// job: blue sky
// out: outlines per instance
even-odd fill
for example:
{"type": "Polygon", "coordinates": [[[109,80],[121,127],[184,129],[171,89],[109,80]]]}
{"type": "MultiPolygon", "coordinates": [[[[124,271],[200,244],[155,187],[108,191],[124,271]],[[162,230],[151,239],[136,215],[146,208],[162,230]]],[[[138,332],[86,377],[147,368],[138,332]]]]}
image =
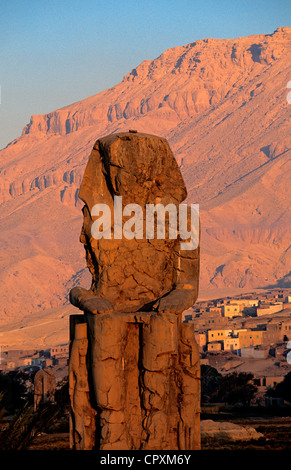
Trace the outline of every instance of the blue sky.
{"type": "Polygon", "coordinates": [[[233,38],[252,34],[271,33],[279,26],[291,26],[291,0],[207,0],[203,1],[173,0],[134,0],[82,0],[46,0],[0,0],[0,76],[1,94],[0,117],[0,148],[21,134],[22,129],[32,114],[43,114],[95,94],[121,81],[123,76],[145,59],[153,59],[161,54],[165,49],[185,44],[208,37],[217,38],[233,38]]]}

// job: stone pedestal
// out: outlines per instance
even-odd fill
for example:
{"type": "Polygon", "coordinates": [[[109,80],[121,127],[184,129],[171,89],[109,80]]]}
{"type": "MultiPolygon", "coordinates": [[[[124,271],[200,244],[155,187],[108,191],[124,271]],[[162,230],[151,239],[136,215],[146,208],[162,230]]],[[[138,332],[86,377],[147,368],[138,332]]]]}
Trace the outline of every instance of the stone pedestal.
{"type": "Polygon", "coordinates": [[[86,312],[82,315],[71,315],[71,341],[69,375],[71,406],[70,440],[72,448],[78,449],[125,450],[129,449],[168,450],[191,450],[200,449],[200,370],[198,349],[194,336],[193,324],[181,323],[180,316],[153,312],[93,314],[86,312]]]}

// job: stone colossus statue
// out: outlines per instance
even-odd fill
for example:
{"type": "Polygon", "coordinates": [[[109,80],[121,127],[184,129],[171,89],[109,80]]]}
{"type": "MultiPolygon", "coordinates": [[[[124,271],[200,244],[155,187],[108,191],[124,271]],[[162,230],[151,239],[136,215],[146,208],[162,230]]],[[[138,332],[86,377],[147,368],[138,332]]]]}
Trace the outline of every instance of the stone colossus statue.
{"type": "MultiPolygon", "coordinates": [[[[147,207],[154,206],[177,208],[177,212],[188,194],[176,160],[165,138],[130,131],[110,135],[97,140],[91,153],[82,181],[78,197],[84,202],[83,213],[83,224],[80,239],[85,248],[87,264],[92,276],[91,289],[76,287],[71,290],[70,302],[84,312],[84,321],[88,327],[89,354],[87,363],[89,378],[92,382],[91,389],[91,405],[96,414],[99,430],[89,448],[108,449],[198,449],[200,445],[200,376],[199,355],[192,324],[183,323],[181,314],[195,303],[198,295],[199,273],[199,244],[193,249],[182,249],[181,237],[178,230],[176,239],[169,236],[170,224],[165,228],[165,237],[147,237],[147,207]],[[92,236],[96,207],[109,209],[110,215],[116,215],[117,202],[122,204],[122,217],[117,224],[113,216],[109,222],[109,234],[101,238],[92,236]],[[132,207],[141,207],[141,214],[135,225],[135,236],[125,235],[122,229],[130,219],[132,207]]],[[[190,228],[191,224],[191,208],[187,207],[186,216],[190,228]]]]}

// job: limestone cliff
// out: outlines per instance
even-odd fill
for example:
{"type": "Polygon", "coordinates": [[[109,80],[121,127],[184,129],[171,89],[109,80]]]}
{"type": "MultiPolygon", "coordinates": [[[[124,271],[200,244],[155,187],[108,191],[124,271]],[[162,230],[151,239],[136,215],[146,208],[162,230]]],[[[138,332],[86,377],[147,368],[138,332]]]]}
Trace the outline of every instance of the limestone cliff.
{"type": "Polygon", "coordinates": [[[290,106],[287,102],[287,83],[290,79],[290,50],[291,28],[278,28],[273,34],[259,35],[233,39],[205,39],[167,50],[156,59],[144,61],[123,78],[121,83],[94,96],[42,116],[32,116],[22,135],[1,151],[0,186],[1,215],[0,222],[1,257],[0,261],[1,301],[0,317],[6,323],[29,314],[60,306],[67,301],[67,292],[86,269],[81,249],[77,253],[74,248],[79,237],[80,213],[77,196],[80,183],[91,148],[96,139],[113,132],[133,129],[166,137],[180,166],[187,188],[190,202],[199,202],[201,211],[202,236],[201,243],[201,287],[256,287],[289,283],[290,253],[288,239],[290,235],[289,195],[290,151],[290,106]],[[46,258],[38,272],[37,279],[27,279],[39,264],[39,256],[46,258]],[[23,302],[24,291],[28,300],[23,302]]]}

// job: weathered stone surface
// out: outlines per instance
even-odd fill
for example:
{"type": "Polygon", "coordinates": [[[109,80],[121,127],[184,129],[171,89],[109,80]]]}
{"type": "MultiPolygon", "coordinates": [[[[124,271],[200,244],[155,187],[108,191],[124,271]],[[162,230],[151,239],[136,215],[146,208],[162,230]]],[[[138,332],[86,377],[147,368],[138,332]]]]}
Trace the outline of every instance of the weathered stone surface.
{"type": "MultiPolygon", "coordinates": [[[[91,230],[94,220],[92,209],[96,203],[106,204],[114,213],[114,196],[122,196],[123,206],[136,202],[144,210],[149,203],[173,204],[176,208],[186,197],[185,185],[174,157],[165,139],[135,132],[127,132],[108,136],[98,140],[95,144],[87,165],[81,186],[79,196],[85,204],[83,210],[84,218],[80,241],[84,244],[88,268],[92,276],[91,289],[76,287],[70,293],[70,302],[85,313],[79,320],[87,325],[89,346],[87,355],[88,389],[76,396],[72,373],[70,385],[73,417],[71,436],[76,430],[79,436],[85,435],[81,417],[95,411],[98,432],[90,446],[101,449],[200,449],[200,373],[198,348],[195,341],[193,325],[182,324],[180,314],[196,301],[198,293],[199,269],[199,247],[195,250],[181,250],[181,238],[170,239],[167,229],[165,239],[129,238],[122,236],[118,239],[94,239],[91,230]],[[76,415],[80,424],[77,431],[76,415]]],[[[76,377],[86,376],[86,361],[80,362],[81,373],[76,366],[79,352],[73,362],[76,377]]],[[[81,346],[74,340],[71,347],[79,351],[81,346]]],[[[85,442],[82,436],[79,448],[89,448],[85,442]]],[[[142,221],[145,226],[146,211],[142,210],[142,221]]],[[[129,217],[124,216],[123,225],[129,217]]],[[[111,232],[115,228],[112,220],[111,232]]]]}
{"type": "MultiPolygon", "coordinates": [[[[92,275],[92,285],[89,291],[78,287],[71,290],[71,302],[82,310],[97,313],[117,311],[121,312],[136,311],[150,304],[160,312],[180,313],[192,305],[196,300],[198,293],[199,263],[199,248],[193,251],[180,249],[180,239],[140,239],[112,239],[103,239],[97,240],[92,237],[91,230],[93,219],[91,212],[95,204],[105,204],[110,207],[111,213],[114,214],[114,196],[122,196],[123,205],[138,203],[143,210],[143,222],[145,227],[146,204],[181,204],[186,197],[186,189],[179,168],[166,140],[155,136],[130,132],[111,135],[98,140],[95,144],[86,168],[79,194],[85,205],[83,209],[84,219],[80,241],[84,244],[88,267],[92,275]]],[[[126,222],[127,216],[122,221],[126,222]]]]}
{"type": "Polygon", "coordinates": [[[70,443],[71,447],[77,450],[88,450],[94,448],[95,444],[95,420],[96,412],[92,407],[90,403],[90,392],[88,376],[87,359],[88,342],[87,335],[87,324],[74,322],[71,340],[70,360],[69,369],[69,392],[71,405],[70,428],[70,443]]]}
{"type": "Polygon", "coordinates": [[[200,377],[199,357],[194,337],[194,326],[180,323],[179,316],[152,312],[141,312],[137,315],[126,313],[113,313],[98,315],[87,312],[78,316],[84,327],[88,325],[90,353],[87,357],[87,368],[91,373],[92,383],[90,393],[87,373],[84,367],[76,367],[81,350],[84,356],[87,340],[74,340],[71,352],[70,369],[70,392],[72,408],[71,436],[74,448],[127,449],[200,449],[200,421],[199,417],[200,377]],[[91,442],[91,446],[82,447],[84,441],[78,437],[84,435],[86,427],[89,436],[87,442],[91,442]],[[94,416],[101,430],[99,435],[95,435],[94,416]],[[83,387],[76,393],[75,389],[77,380],[83,387]],[[86,426],[82,423],[82,419],[89,423],[91,416],[91,424],[86,426]]]}
{"type": "Polygon", "coordinates": [[[56,387],[56,379],[54,374],[52,370],[48,369],[42,369],[35,373],[34,382],[34,409],[36,410],[41,403],[54,402],[55,393],[56,387]]]}

